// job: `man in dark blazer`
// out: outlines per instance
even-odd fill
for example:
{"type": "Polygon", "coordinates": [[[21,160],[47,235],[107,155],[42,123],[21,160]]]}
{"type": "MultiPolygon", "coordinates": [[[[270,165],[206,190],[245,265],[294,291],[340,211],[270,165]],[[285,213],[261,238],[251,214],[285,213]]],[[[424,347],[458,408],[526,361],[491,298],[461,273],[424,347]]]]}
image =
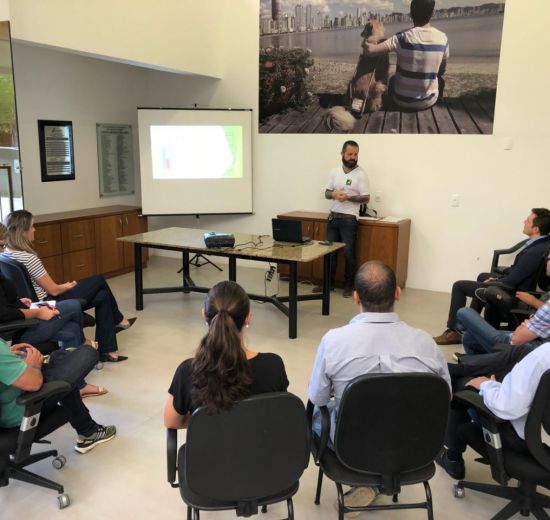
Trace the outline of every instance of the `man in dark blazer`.
{"type": "Polygon", "coordinates": [[[450,309],[447,324],[447,329],[439,336],[433,338],[438,345],[460,344],[461,336],[457,329],[457,320],[456,315],[459,309],[465,306],[467,296],[472,298],[471,307],[480,313],[484,303],[475,296],[475,290],[495,280],[518,291],[531,290],[533,279],[542,260],[550,245],[550,210],[543,208],[533,208],[529,216],[525,219],[523,233],[529,237],[525,247],[516,257],[514,263],[500,278],[490,273],[482,273],[478,276],[477,281],[461,280],[454,283],[452,288],[450,309]]]}

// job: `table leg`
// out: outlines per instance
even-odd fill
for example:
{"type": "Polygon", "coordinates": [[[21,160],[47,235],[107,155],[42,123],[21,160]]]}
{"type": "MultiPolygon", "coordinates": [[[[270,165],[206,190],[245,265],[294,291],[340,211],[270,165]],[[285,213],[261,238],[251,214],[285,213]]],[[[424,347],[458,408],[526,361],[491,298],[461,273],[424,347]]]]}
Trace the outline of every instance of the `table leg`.
{"type": "Polygon", "coordinates": [[[182,251],[182,271],[183,283],[184,293],[189,293],[189,291],[185,289],[188,285],[188,281],[190,273],[190,265],[189,252],[187,251],[182,251]]]}
{"type": "Polygon", "coordinates": [[[331,268],[332,254],[328,254],[324,256],[323,269],[323,287],[322,310],[322,315],[329,315],[330,311],[330,278],[331,268]]]}
{"type": "Polygon", "coordinates": [[[229,257],[229,280],[232,281],[236,281],[236,258],[232,257],[229,257]]]}
{"type": "Polygon", "coordinates": [[[137,310],[143,310],[143,282],[142,259],[142,245],[138,243],[134,243],[134,255],[135,277],[135,297],[136,301],[135,305],[137,310]]]}
{"type": "Polygon", "coordinates": [[[297,337],[297,262],[291,261],[289,264],[289,338],[293,339],[297,337]]]}

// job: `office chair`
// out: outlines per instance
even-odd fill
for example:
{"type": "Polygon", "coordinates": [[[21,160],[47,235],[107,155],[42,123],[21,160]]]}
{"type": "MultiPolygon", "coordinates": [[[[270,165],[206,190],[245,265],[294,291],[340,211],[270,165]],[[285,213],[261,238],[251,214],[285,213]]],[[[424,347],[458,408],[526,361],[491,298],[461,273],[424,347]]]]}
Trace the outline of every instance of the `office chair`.
{"type": "MultiPolygon", "coordinates": [[[[0,272],[16,286],[17,290],[17,294],[19,298],[25,297],[30,299],[34,302],[39,301],[35,290],[28,272],[24,265],[0,253],[0,272]]],[[[91,327],[95,325],[95,318],[86,312],[83,312],[84,327],[91,327]]],[[[81,305],[83,302],[81,299],[81,305]]]]}
{"type": "Polygon", "coordinates": [[[493,519],[506,520],[518,512],[527,517],[531,512],[538,520],[550,518],[544,509],[550,508],[550,497],[537,492],[537,485],[550,489],[550,449],[541,438],[541,429],[550,434],[550,369],[543,374],[529,412],[525,428],[525,439],[529,453],[521,454],[501,444],[500,429],[506,421],[495,416],[484,404],[480,395],[470,390],[458,392],[453,396],[458,401],[476,410],[482,425],[482,430],[471,423],[464,431],[464,436],[467,442],[490,463],[492,477],[499,485],[472,482],[460,480],[455,486],[455,497],[464,499],[465,487],[491,495],[511,500],[493,519]],[[518,479],[517,487],[508,486],[509,479],[518,479]]]}
{"type": "MultiPolygon", "coordinates": [[[[315,462],[319,467],[315,504],[319,505],[323,474],[335,482],[338,496],[338,519],[343,520],[345,513],[356,511],[385,510],[415,508],[427,509],[428,518],[433,520],[433,508],[429,481],[435,473],[434,460],[443,446],[451,393],[447,384],[441,377],[427,373],[397,373],[393,374],[368,374],[357,377],[349,383],[342,397],[338,411],[333,446],[329,444],[330,421],[329,412],[326,406],[321,407],[322,425],[321,436],[314,434],[312,440],[312,451],[315,462]],[[342,485],[357,487],[367,486],[378,488],[381,494],[393,496],[393,504],[379,504],[360,507],[345,507],[342,485]],[[397,504],[402,485],[424,484],[426,502],[397,504]]],[[[308,418],[312,417],[314,406],[308,402],[308,418]]]]}
{"type": "Polygon", "coordinates": [[[26,407],[20,428],[0,428],[0,487],[8,485],[11,478],[42,487],[58,491],[58,504],[60,509],[67,507],[70,503],[69,495],[65,494],[63,486],[57,483],[25,469],[29,465],[49,457],[54,457],[52,464],[56,469],[60,469],[66,464],[66,459],[55,450],[51,450],[30,454],[33,443],[51,443],[42,439],[61,426],[68,422],[68,417],[64,409],[59,405],[52,410],[42,414],[41,411],[43,403],[49,397],[66,392],[70,389],[70,385],[64,381],[46,382],[39,391],[33,392],[26,392],[17,397],[17,403],[26,407]]]}
{"type": "Polygon", "coordinates": [[[309,463],[309,436],[304,405],[298,397],[286,392],[278,392],[253,396],[235,404],[230,411],[208,416],[200,407],[195,411],[190,419],[186,441],[177,454],[177,430],[167,429],[167,446],[168,480],[172,487],[179,487],[182,499],[187,505],[187,519],[199,520],[200,510],[236,510],[237,516],[250,516],[257,513],[260,506],[265,513],[268,505],[286,500],[289,520],[294,519],[292,497],[298,491],[300,477],[309,463]],[[177,470],[179,483],[175,483],[177,470]]]}
{"type": "MultiPolygon", "coordinates": [[[[20,320],[16,320],[0,323],[0,338],[8,342],[16,343],[20,341],[20,337],[24,331],[30,328],[38,326],[41,320],[36,319],[22,319],[20,320]]],[[[50,354],[55,350],[59,349],[59,346],[57,342],[50,341],[46,341],[41,343],[35,343],[34,346],[44,355],[50,354]]]]}
{"type": "Polygon", "coordinates": [[[510,266],[499,266],[498,264],[501,256],[511,254],[519,251],[525,246],[528,239],[526,239],[519,242],[513,246],[509,248],[494,250],[493,257],[491,265],[490,274],[503,275],[510,266]]]}
{"type": "MultiPolygon", "coordinates": [[[[514,330],[522,321],[530,316],[535,310],[520,301],[515,295],[516,291],[512,288],[500,287],[497,280],[494,286],[490,286],[485,289],[477,289],[483,291],[483,299],[486,303],[485,312],[485,319],[496,328],[504,328],[510,330],[514,330]]],[[[544,292],[550,288],[550,278],[546,275],[547,255],[543,255],[537,268],[530,287],[525,291],[540,298],[544,292]]]]}
{"type": "Polygon", "coordinates": [[[6,341],[11,341],[14,336],[18,333],[24,331],[29,328],[37,326],[41,322],[37,319],[23,319],[19,320],[13,320],[6,322],[0,323],[0,337],[6,341]]]}

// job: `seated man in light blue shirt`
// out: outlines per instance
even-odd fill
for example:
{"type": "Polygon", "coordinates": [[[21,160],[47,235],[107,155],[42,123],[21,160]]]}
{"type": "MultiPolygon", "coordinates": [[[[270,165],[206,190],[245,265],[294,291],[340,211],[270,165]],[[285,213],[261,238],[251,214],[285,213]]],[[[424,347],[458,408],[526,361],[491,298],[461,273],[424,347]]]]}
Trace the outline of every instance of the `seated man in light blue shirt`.
{"type": "MultiPolygon", "coordinates": [[[[400,289],[397,285],[394,272],[386,265],[378,261],[369,261],[361,266],[355,277],[353,298],[360,311],[346,326],[331,330],[324,335],[319,346],[309,386],[308,398],[316,406],[328,405],[331,410],[331,439],[333,437],[338,407],[347,384],[356,377],[368,373],[430,372],[442,376],[451,388],[451,382],[445,358],[430,335],[424,331],[413,328],[403,322],[393,310],[395,301],[400,298],[400,289]]],[[[346,497],[346,506],[366,506],[376,494],[369,488],[354,488],[346,497]]],[[[314,417],[314,431],[320,433],[319,421],[314,417]]]]}
{"type": "MultiPolygon", "coordinates": [[[[530,352],[528,348],[518,347],[509,352],[505,352],[483,356],[491,359],[496,371],[498,367],[503,368],[502,359],[506,356],[513,367],[499,383],[495,375],[475,377],[466,382],[466,386],[478,390],[486,407],[499,418],[510,421],[501,428],[500,434],[503,445],[517,452],[527,452],[525,440],[525,423],[541,378],[545,371],[550,370],[550,343],[545,343],[530,352]],[[512,358],[509,353],[517,354],[512,358]],[[514,366],[513,362],[519,360],[514,366]]],[[[445,444],[447,449],[436,460],[452,478],[459,480],[465,478],[465,468],[462,454],[467,447],[463,437],[464,428],[472,421],[465,408],[453,406],[450,413],[445,444]]]]}

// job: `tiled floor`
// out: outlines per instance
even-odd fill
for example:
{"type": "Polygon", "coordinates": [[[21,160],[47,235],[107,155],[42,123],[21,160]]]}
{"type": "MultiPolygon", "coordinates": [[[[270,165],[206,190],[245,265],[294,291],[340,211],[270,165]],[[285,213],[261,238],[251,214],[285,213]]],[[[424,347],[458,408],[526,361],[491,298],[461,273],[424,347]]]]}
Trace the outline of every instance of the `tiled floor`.
{"type": "MultiPolygon", "coordinates": [[[[186,510],[178,491],[167,484],[165,465],[165,432],[162,421],[162,411],[171,377],[179,362],[192,354],[205,330],[200,314],[203,295],[159,294],[145,296],[145,310],[136,314],[134,310],[133,273],[109,281],[118,299],[122,311],[128,316],[138,315],[138,321],[132,329],[119,335],[120,351],[131,359],[118,365],[106,365],[102,371],[94,371],[87,380],[107,387],[110,394],[85,401],[94,418],[102,424],[116,424],[118,431],[117,439],[83,456],[73,451],[75,433],[67,426],[50,436],[53,443],[67,458],[67,465],[60,471],[54,470],[48,460],[35,464],[31,469],[62,483],[72,502],[69,508],[59,512],[55,492],[13,481],[8,487],[0,489],[0,516],[1,520],[50,518],[67,520],[148,519],[185,519],[186,510]]],[[[299,304],[298,339],[288,340],[286,317],[271,305],[254,303],[252,324],[247,331],[247,344],[252,350],[277,352],[284,359],[290,383],[290,391],[305,399],[309,375],[319,340],[327,329],[346,323],[357,312],[351,299],[343,299],[338,290],[331,300],[332,314],[326,318],[320,314],[320,302],[310,301],[299,304]]],[[[452,492],[453,481],[439,469],[431,482],[436,518],[448,520],[489,518],[505,505],[503,500],[468,491],[464,500],[454,499],[452,492]]],[[[435,335],[443,331],[449,299],[448,294],[406,289],[396,307],[402,319],[435,335]]],[[[334,485],[325,479],[320,507],[312,504],[317,472],[311,462],[300,482],[300,488],[294,500],[296,519],[336,519],[337,515],[333,505],[336,495],[334,485]]],[[[154,257],[144,275],[145,286],[174,285],[180,282],[179,265],[175,259],[154,257]]],[[[264,271],[257,269],[239,267],[238,278],[250,292],[264,292],[264,271]]],[[[364,513],[358,518],[411,519],[426,518],[424,510],[364,513]]],[[[473,453],[467,452],[467,477],[473,480],[491,481],[489,468],[473,462],[473,453]]],[[[223,278],[227,275],[208,267],[194,268],[192,275],[205,286],[223,278]]],[[[421,485],[403,489],[402,500],[421,500],[423,493],[421,485]]],[[[279,505],[260,516],[266,520],[284,518],[285,506],[279,505]]],[[[236,518],[232,512],[201,513],[201,518],[236,518]]],[[[449,361],[456,347],[442,347],[449,361]]],[[[309,286],[301,286],[300,291],[309,291],[309,286]]],[[[281,294],[286,289],[281,281],[281,294]]]]}

